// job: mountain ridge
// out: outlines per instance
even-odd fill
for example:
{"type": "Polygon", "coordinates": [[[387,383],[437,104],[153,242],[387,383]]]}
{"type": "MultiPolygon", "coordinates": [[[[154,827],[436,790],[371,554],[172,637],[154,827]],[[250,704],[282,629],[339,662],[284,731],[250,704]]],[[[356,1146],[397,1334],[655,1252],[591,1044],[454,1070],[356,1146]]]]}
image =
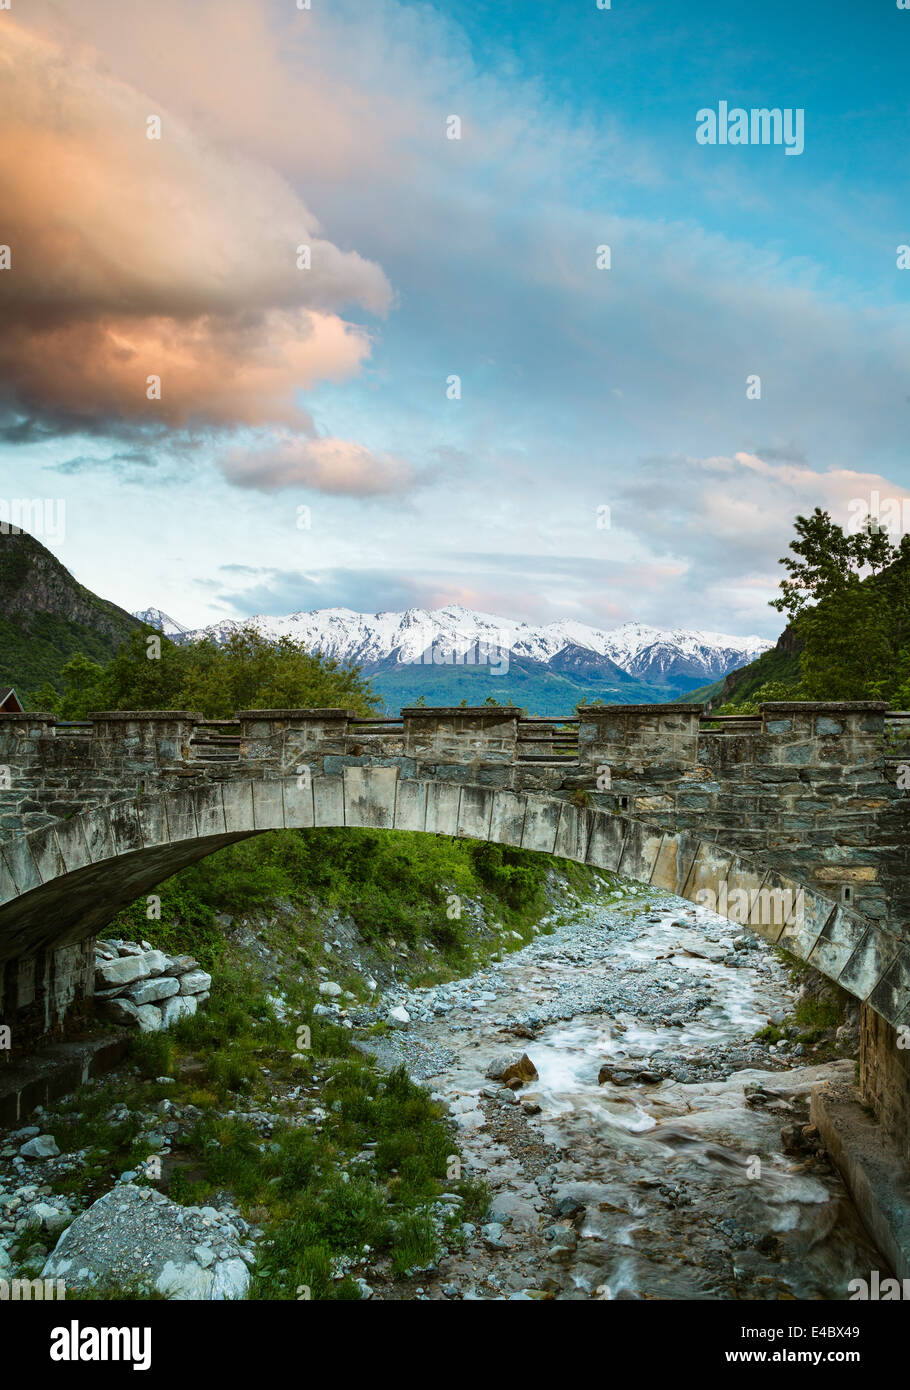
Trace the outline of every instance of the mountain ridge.
{"type": "Polygon", "coordinates": [[[142,620],[170,626],[173,641],[209,639],[222,643],[248,623],[275,641],[286,636],[344,665],[358,665],[391,710],[423,698],[432,703],[482,703],[486,698],[517,703],[540,714],[568,713],[578,702],[655,703],[682,698],[690,690],[723,678],[730,670],[748,663],[774,644],[756,636],[741,637],[695,629],[662,629],[633,621],[612,629],[595,628],[572,619],[542,624],[519,622],[453,605],[433,610],[416,608],[368,614],[345,608],[302,611],[279,617],[260,615],[244,620],[230,619],[191,630],[154,608],[142,610],[142,620]]]}
{"type": "Polygon", "coordinates": [[[24,530],[0,528],[0,685],[12,685],[24,698],[48,682],[58,687],[61,669],[77,652],[103,664],[141,624],[129,613],[80,584],[69,571],[47,548],[24,530]]]}

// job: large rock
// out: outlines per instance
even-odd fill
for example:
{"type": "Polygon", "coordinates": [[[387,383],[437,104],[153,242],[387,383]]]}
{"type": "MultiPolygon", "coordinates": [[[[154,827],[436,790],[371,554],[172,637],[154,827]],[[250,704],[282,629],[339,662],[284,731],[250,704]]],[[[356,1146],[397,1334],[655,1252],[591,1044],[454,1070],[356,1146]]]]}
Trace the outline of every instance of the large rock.
{"type": "Polygon", "coordinates": [[[158,1191],[122,1183],[101,1197],[67,1228],[43,1267],[42,1278],[65,1278],[68,1291],[87,1290],[98,1283],[118,1287],[134,1283],[147,1294],[156,1291],[174,1300],[212,1300],[244,1298],[249,1284],[249,1272],[235,1235],[217,1226],[218,1216],[206,1216],[199,1208],[178,1206],[158,1191]],[[218,1258],[201,1265],[196,1253],[214,1248],[218,1258]]]}
{"type": "Polygon", "coordinates": [[[100,962],[96,965],[95,978],[97,987],[103,988],[130,984],[150,977],[150,968],[144,956],[123,956],[113,960],[100,962]]]}
{"type": "Polygon", "coordinates": [[[181,975],[191,970],[198,968],[198,961],[194,958],[188,955],[181,955],[169,958],[167,966],[167,973],[171,975],[181,975]]]}
{"type": "Polygon", "coordinates": [[[43,1159],[56,1157],[60,1154],[60,1150],[54,1138],[49,1135],[42,1135],[27,1141],[22,1145],[19,1151],[20,1155],[27,1158],[43,1159]]]}
{"type": "Polygon", "coordinates": [[[691,957],[705,959],[713,963],[721,963],[733,949],[732,942],[716,943],[689,933],[681,933],[675,939],[668,955],[683,954],[691,957]]]}
{"type": "Polygon", "coordinates": [[[167,998],[180,992],[181,986],[178,980],[171,977],[162,977],[149,979],[131,987],[128,991],[128,997],[137,1006],[155,1002],[167,998]]]}
{"type": "Polygon", "coordinates": [[[140,1030],[147,1033],[161,1031],[165,1026],[161,1009],[154,1004],[149,1003],[138,1006],[136,1021],[140,1030]]]}
{"type": "Polygon", "coordinates": [[[142,958],[148,966],[150,975],[156,977],[168,973],[168,958],[163,952],[153,949],[145,952],[142,958]]]}
{"type": "Polygon", "coordinates": [[[165,1028],[169,1027],[181,1018],[194,1015],[197,1010],[197,1001],[193,995],[182,995],[178,994],[166,999],[161,1006],[161,1012],[165,1028]]]}
{"type": "Polygon", "coordinates": [[[209,991],[212,978],[210,974],[200,969],[185,972],[179,979],[179,990],[182,995],[193,995],[209,991]]]}
{"type": "Polygon", "coordinates": [[[120,998],[108,998],[104,1004],[104,1015],[113,1022],[122,1025],[135,1026],[138,1018],[138,1007],[128,999],[120,998]]]}
{"type": "Polygon", "coordinates": [[[491,1079],[502,1081],[504,1085],[508,1086],[513,1083],[521,1084],[538,1079],[538,1073],[536,1067],[526,1053],[503,1056],[491,1063],[487,1070],[486,1075],[491,1079]]]}
{"type": "Polygon", "coordinates": [[[53,1206],[45,1202],[40,1202],[32,1206],[26,1218],[29,1226],[37,1226],[48,1234],[56,1237],[70,1220],[70,1214],[64,1210],[53,1206]]]}
{"type": "Polygon", "coordinates": [[[661,1084],[663,1078],[660,1073],[633,1063],[617,1062],[607,1062],[601,1066],[598,1075],[598,1084],[604,1084],[609,1083],[619,1087],[628,1086],[634,1083],[653,1085],[661,1084]]]}

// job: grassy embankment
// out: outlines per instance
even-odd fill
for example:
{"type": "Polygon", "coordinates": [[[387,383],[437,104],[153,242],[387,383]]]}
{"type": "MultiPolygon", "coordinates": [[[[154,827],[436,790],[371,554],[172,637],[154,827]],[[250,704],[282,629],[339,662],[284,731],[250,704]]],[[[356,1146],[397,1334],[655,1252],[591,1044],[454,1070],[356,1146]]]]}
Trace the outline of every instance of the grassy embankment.
{"type": "MultiPolygon", "coordinates": [[[[227,1193],[248,1220],[265,1227],[251,1297],[294,1300],[305,1287],[314,1299],[357,1299],[357,1267],[395,1278],[435,1260],[440,1244],[458,1245],[461,1221],[481,1219],[489,1197],[484,1186],[458,1177],[457,1142],[441,1108],[401,1071],[385,1075],[351,1045],[351,1031],[315,1013],[327,906],[353,916],[365,947],[398,959],[405,948],[421,980],[451,978],[531,939],[538,919],[553,909],[544,888],[555,866],[580,894],[594,881],[591,872],[577,865],[472,842],[369,831],[278,832],[228,848],[160,885],[161,919],[148,921],[145,898],[122,913],[107,934],[147,939],[167,951],[191,953],[213,972],[212,996],[205,1010],[166,1033],[141,1036],[133,1043],[131,1059],[139,1074],[88,1086],[57,1111],[52,1128],[63,1151],[88,1148],[84,1166],[60,1184],[96,1197],[125,1169],[134,1169],[157,1153],[152,1116],[163,1099],[175,1105],[185,1128],[162,1161],[161,1187],[182,1204],[203,1204],[227,1193]],[[255,918],[272,961],[281,962],[278,987],[286,1005],[286,1021],[255,955],[227,941],[219,912],[255,918]],[[444,1190],[464,1198],[446,1220],[434,1219],[433,1204],[444,1190]],[[484,909],[481,914],[448,915],[453,894],[484,909]],[[244,1117],[265,1111],[275,1120],[271,1134],[244,1117]]],[[[352,969],[340,973],[332,961],[331,976],[361,1000],[370,997],[362,977],[352,969]]]]}

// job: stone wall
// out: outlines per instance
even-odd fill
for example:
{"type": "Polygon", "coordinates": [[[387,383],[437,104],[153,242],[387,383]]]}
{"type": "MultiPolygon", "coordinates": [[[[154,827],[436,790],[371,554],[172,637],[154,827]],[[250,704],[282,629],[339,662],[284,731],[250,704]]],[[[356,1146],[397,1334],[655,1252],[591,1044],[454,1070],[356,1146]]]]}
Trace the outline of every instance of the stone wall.
{"type": "Polygon", "coordinates": [[[209,999],[211,975],[199,967],[198,961],[187,955],[171,956],[145,943],[117,940],[97,940],[94,946],[95,997],[102,1014],[115,1024],[135,1028],[143,1032],[156,1032],[168,1028],[184,1017],[193,1016],[209,999]]]}
{"type": "Polygon", "coordinates": [[[49,714],[0,714],[0,840],[58,822],[92,805],[112,803],[159,786],[166,769],[175,769],[193,761],[192,735],[203,716],[185,711],[102,713],[81,724],[60,724],[49,714]]]}
{"type": "Polygon", "coordinates": [[[866,1004],[862,1010],[860,1066],[860,1089],[864,1100],[872,1107],[886,1132],[910,1166],[910,1028],[896,1029],[866,1004]]]}
{"type": "Polygon", "coordinates": [[[0,1023],[6,1023],[12,1030],[11,1047],[5,1050],[10,1055],[19,1055],[40,1041],[64,1036],[65,1027],[71,1027],[90,1015],[94,980],[93,941],[89,938],[72,945],[51,948],[8,960],[0,965],[0,1023]]]}
{"type": "Polygon", "coordinates": [[[867,917],[884,922],[895,900],[906,906],[907,826],[903,828],[905,855],[894,857],[896,793],[882,757],[884,704],[773,704],[763,705],[763,721],[748,732],[699,730],[699,711],[684,705],[606,708],[583,712],[578,744],[585,764],[610,766],[614,796],[628,795],[630,813],[659,826],[691,829],[729,849],[754,854],[867,917]]]}

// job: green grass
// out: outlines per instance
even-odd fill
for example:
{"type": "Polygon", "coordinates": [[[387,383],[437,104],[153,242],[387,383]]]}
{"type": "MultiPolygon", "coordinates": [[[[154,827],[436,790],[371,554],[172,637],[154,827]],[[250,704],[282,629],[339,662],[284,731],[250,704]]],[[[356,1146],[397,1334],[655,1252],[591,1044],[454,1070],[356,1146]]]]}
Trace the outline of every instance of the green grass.
{"type": "MultiPolygon", "coordinates": [[[[168,1034],[139,1035],[132,1043],[129,1060],[141,1075],[91,1083],[57,1107],[50,1123],[65,1150],[88,1148],[84,1167],[57,1180],[56,1189],[97,1197],[125,1168],[134,1168],[156,1151],[142,1137],[140,1108],[149,1113],[165,1095],[179,1107],[194,1103],[202,1113],[165,1159],[168,1196],[182,1204],[202,1205],[227,1192],[246,1217],[264,1228],[250,1294],[251,1298],[352,1300],[361,1297],[354,1277],[337,1277],[340,1261],[382,1260],[394,1277],[437,1258],[440,1240],[429,1207],[452,1183],[446,1176],[457,1148],[446,1113],[400,1068],[386,1075],[351,1045],[350,1033],[309,1013],[314,997],[301,990],[298,1010],[279,1024],[251,970],[237,967],[214,986],[208,1012],[183,1020],[168,1034]],[[224,1113],[226,1109],[267,1109],[276,1121],[272,1135],[265,1139],[251,1122],[224,1113]],[[304,1096],[291,1106],[271,1103],[271,1095],[290,1084],[300,1087],[304,1096]],[[299,1022],[310,1023],[312,1049],[295,1057],[299,1022]],[[125,1119],[108,1118],[121,1102],[131,1110],[125,1119]],[[319,1127],[307,1116],[316,1104],[325,1115],[319,1127]],[[157,1076],[173,1076],[171,1084],[156,1081],[157,1076]]],[[[489,1197],[483,1185],[460,1184],[467,1211],[484,1208],[489,1197]]],[[[140,1297],[136,1291],[111,1289],[107,1297],[140,1297]]],[[[451,1226],[462,1217],[455,1211],[446,1219],[451,1226]]]]}
{"type": "MultiPolygon", "coordinates": [[[[224,929],[215,918],[223,912],[247,921],[256,914],[274,919],[276,940],[286,928],[278,922],[276,903],[290,904],[298,916],[300,966],[313,970],[323,962],[321,930],[307,935],[306,924],[332,907],[353,918],[364,941],[382,951],[394,940],[397,949],[422,950],[425,956],[418,982],[429,983],[475,967],[475,952],[518,949],[548,905],[544,889],[549,869],[558,868],[575,891],[588,892],[593,881],[592,871],[584,866],[495,844],[415,833],[338,828],[270,832],[220,851],[159,885],[161,920],[149,921],[144,897],[119,914],[107,931],[131,939],[152,937],[160,950],[191,953],[206,967],[220,973],[226,950],[224,929]],[[487,921],[502,924],[501,940],[482,939],[472,926],[467,900],[483,902],[487,921]],[[515,930],[521,942],[507,935],[515,930]]],[[[353,973],[341,985],[362,994],[363,982],[353,973]]]]}
{"type": "MultiPolygon", "coordinates": [[[[448,1176],[461,1170],[454,1130],[443,1109],[400,1068],[386,1076],[352,1044],[351,1031],[313,1013],[318,994],[327,908],[352,917],[369,948],[424,982],[465,974],[531,940],[543,915],[553,913],[546,880],[555,866],[578,897],[588,897],[596,876],[587,867],[484,843],[400,832],[316,830],[271,833],[221,851],[160,885],[161,919],[149,923],[144,898],[120,915],[107,934],[152,939],[162,950],[191,953],[213,972],[210,1003],[166,1033],[136,1036],[128,1060],[135,1075],[90,1086],[59,1111],[60,1146],[88,1149],[84,1171],[61,1177],[58,1189],[99,1196],[124,1169],[134,1169],[154,1152],[135,1113],[123,1121],[107,1118],[117,1101],[150,1111],[165,1097],[199,1112],[163,1161],[163,1186],[175,1202],[202,1206],[227,1192],[247,1219],[264,1229],[251,1289],[251,1298],[353,1300],[361,1297],[355,1277],[369,1262],[396,1278],[435,1262],[442,1242],[457,1247],[462,1220],[482,1221],[491,1200],[487,1184],[448,1176]],[[262,939],[279,971],[268,980],[255,953],[228,939],[216,914],[227,910],[262,939]],[[268,1111],[275,1125],[268,1135],[234,1112],[268,1111]],[[282,1023],[267,995],[278,991],[286,1001],[287,1017],[282,1023]],[[463,1202],[434,1209],[441,1192],[457,1192],[463,1202]],[[301,1051],[298,1029],[310,1028],[309,1046],[301,1051]],[[272,1101],[294,1090],[294,1102],[272,1101]],[[483,906],[479,925],[471,904],[483,906]],[[460,900],[461,915],[448,911],[460,900]]],[[[360,974],[332,960],[333,976],[361,1000],[370,997],[360,974]]]]}
{"type": "MultiPolygon", "coordinates": [[[[756,1040],[774,1044],[784,1039],[813,1046],[824,1040],[846,1017],[847,1007],[853,998],[833,982],[822,977],[805,961],[784,948],[774,947],[775,953],[787,968],[792,984],[809,984],[809,991],[796,1001],[792,1011],[780,1026],[771,1023],[754,1035],[756,1040]]],[[[826,1054],[837,1055],[833,1045],[824,1049],[826,1054]]]]}

